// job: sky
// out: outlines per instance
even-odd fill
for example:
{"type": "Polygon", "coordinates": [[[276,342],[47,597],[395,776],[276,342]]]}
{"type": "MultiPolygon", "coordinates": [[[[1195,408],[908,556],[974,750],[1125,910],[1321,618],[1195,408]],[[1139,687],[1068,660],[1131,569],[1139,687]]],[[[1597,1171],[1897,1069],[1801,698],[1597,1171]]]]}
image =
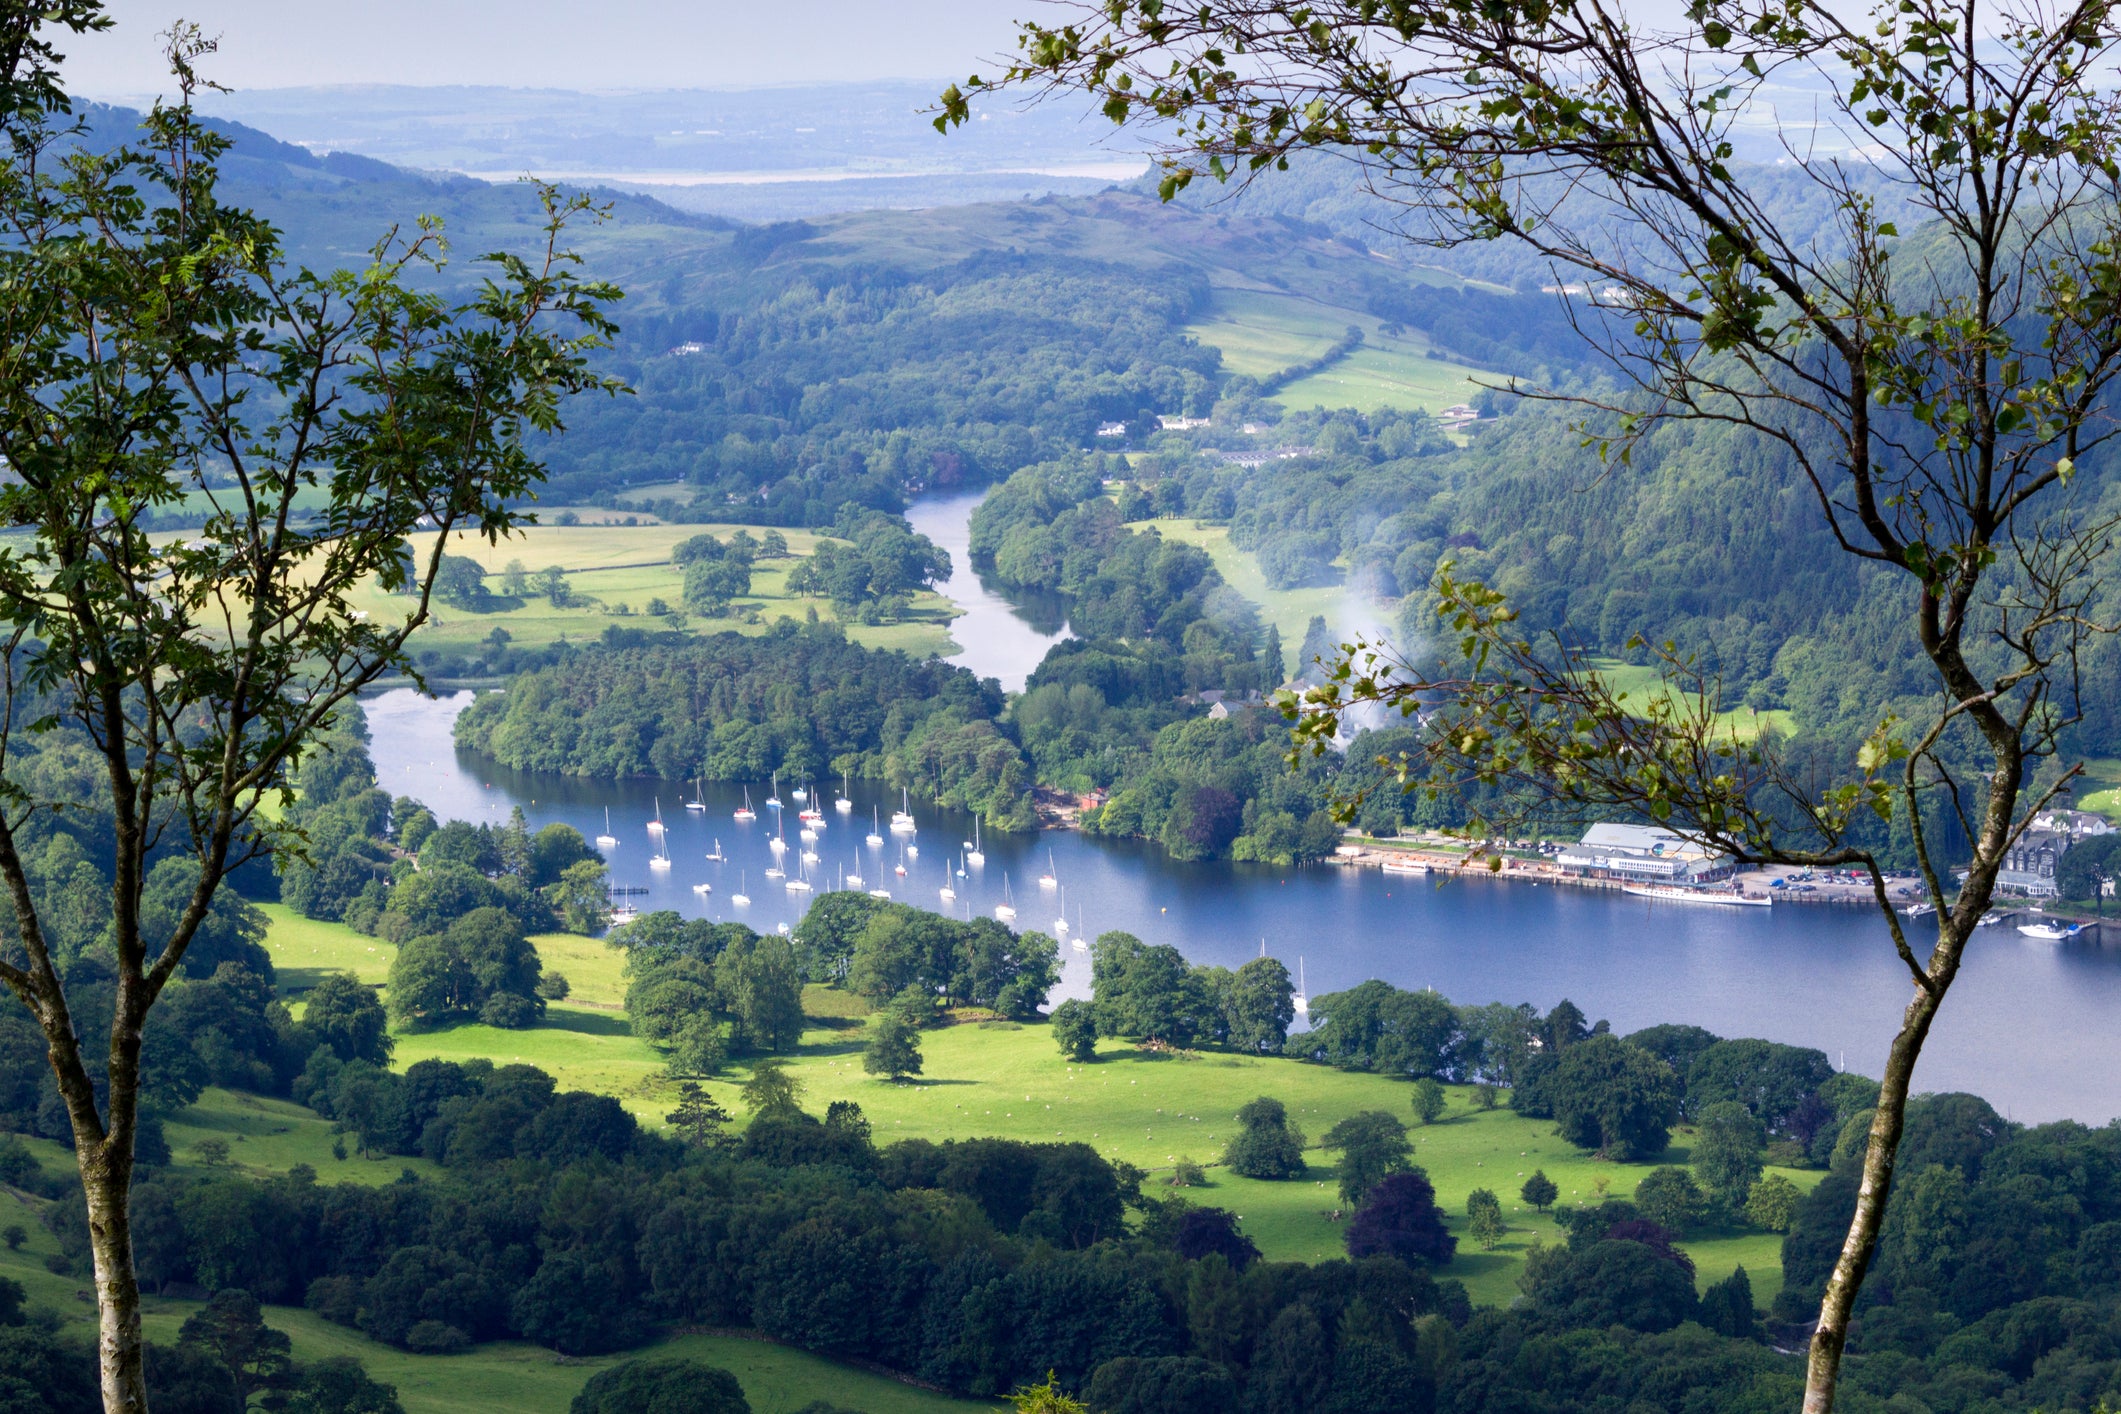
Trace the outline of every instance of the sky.
{"type": "Polygon", "coordinates": [[[218,82],[241,89],[340,84],[459,84],[578,89],[729,87],[892,78],[947,79],[994,69],[993,59],[1012,48],[1013,20],[1041,7],[1037,0],[719,0],[333,0],[105,0],[115,30],[66,45],[68,86],[86,96],[117,99],[155,94],[168,88],[155,35],[181,16],[222,39],[220,51],[204,67],[218,82]]]}

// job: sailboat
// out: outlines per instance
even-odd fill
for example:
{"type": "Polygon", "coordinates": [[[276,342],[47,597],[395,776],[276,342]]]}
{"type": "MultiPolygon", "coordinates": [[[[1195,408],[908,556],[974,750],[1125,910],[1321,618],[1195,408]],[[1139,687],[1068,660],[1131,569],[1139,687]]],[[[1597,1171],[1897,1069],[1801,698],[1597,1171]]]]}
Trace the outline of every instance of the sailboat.
{"type": "Polygon", "coordinates": [[[733,905],[740,907],[748,906],[751,901],[747,893],[742,891],[746,887],[747,875],[740,873],[740,891],[732,894],[730,900],[733,905]]]}
{"type": "Polygon", "coordinates": [[[1057,936],[1066,937],[1070,931],[1070,925],[1065,916],[1065,889],[1060,889],[1060,911],[1054,922],[1054,929],[1057,936]]]}
{"type": "Polygon", "coordinates": [[[711,862],[726,862],[726,856],[719,843],[719,837],[715,837],[712,851],[705,854],[704,858],[711,862]]]}
{"type": "Polygon", "coordinates": [[[852,800],[847,796],[848,780],[847,774],[843,772],[843,786],[834,803],[836,812],[844,814],[851,813],[854,807],[852,800]]]}
{"type": "Polygon", "coordinates": [[[606,822],[605,832],[596,837],[596,844],[600,850],[610,850],[616,848],[618,844],[617,838],[610,833],[609,809],[605,808],[606,822]]]}
{"type": "Polygon", "coordinates": [[[777,771],[772,774],[772,792],[765,802],[768,808],[779,810],[783,808],[783,804],[778,794],[777,771]]]}
{"type": "Polygon", "coordinates": [[[672,862],[667,853],[660,849],[649,861],[649,866],[653,871],[666,872],[671,868],[672,862]]]}
{"type": "Polygon", "coordinates": [[[784,832],[784,826],[777,823],[777,834],[768,841],[769,849],[777,856],[782,855],[787,849],[784,832]]]}
{"type": "Polygon", "coordinates": [[[756,814],[752,807],[748,793],[748,785],[743,790],[743,805],[733,813],[733,818],[739,822],[750,822],[756,819],[756,814]]]}
{"type": "Polygon", "coordinates": [[[1082,911],[1079,904],[1075,935],[1072,941],[1072,947],[1079,952],[1087,952],[1089,947],[1082,918],[1082,911]]]}
{"type": "Polygon", "coordinates": [[[785,887],[788,892],[795,893],[808,893],[812,891],[812,886],[807,879],[807,866],[799,868],[798,877],[787,880],[785,887]]]}
{"type": "Polygon", "coordinates": [[[1006,871],[1004,877],[1004,902],[995,906],[993,912],[997,920],[1005,922],[1013,922],[1017,915],[1010,892],[1006,871]]]}
{"type": "Polygon", "coordinates": [[[1041,889],[1051,890],[1057,888],[1057,875],[1051,850],[1049,847],[1049,870],[1039,878],[1038,883],[1041,889]]]}
{"type": "Polygon", "coordinates": [[[901,848],[901,858],[898,864],[894,866],[894,873],[902,877],[906,875],[907,871],[905,863],[905,851],[903,845],[901,848]]]}
{"type": "Polygon", "coordinates": [[[810,796],[806,785],[799,783],[791,792],[792,798],[799,804],[806,802],[810,796]]]}
{"type": "Polygon", "coordinates": [[[877,808],[872,806],[872,831],[866,836],[866,842],[873,847],[880,847],[884,839],[879,831],[877,820],[877,808]]]}
{"type": "MultiPolygon", "coordinates": [[[[864,888],[864,878],[859,872],[849,872],[845,874],[846,886],[858,890],[864,888]]],[[[859,868],[858,859],[855,867],[859,868]]]]}
{"type": "Polygon", "coordinates": [[[706,808],[702,787],[702,780],[696,777],[695,784],[695,798],[684,802],[684,808],[689,812],[703,812],[706,808]]]}
{"type": "Polygon", "coordinates": [[[955,902],[956,892],[951,882],[949,866],[946,861],[944,881],[939,891],[939,897],[943,902],[948,903],[955,902]]]}
{"type": "Polygon", "coordinates": [[[906,789],[902,787],[902,810],[895,813],[890,827],[893,833],[910,833],[916,829],[916,823],[910,811],[910,799],[906,789]]]}
{"type": "Polygon", "coordinates": [[[1291,1000],[1294,1013],[1298,1016],[1308,1016],[1308,999],[1304,976],[1304,962],[1300,954],[1299,963],[1299,982],[1298,987],[1291,1000]]]}
{"type": "Polygon", "coordinates": [[[799,830],[799,840],[805,844],[815,844],[817,837],[816,831],[806,825],[799,830]]]}
{"type": "Polygon", "coordinates": [[[805,863],[820,863],[820,856],[815,850],[806,848],[800,851],[800,860],[805,863]]]}
{"type": "Polygon", "coordinates": [[[888,900],[892,898],[892,894],[888,889],[880,888],[875,888],[868,891],[869,896],[875,898],[883,900],[888,900]]]}
{"type": "Polygon", "coordinates": [[[919,854],[918,844],[909,842],[905,846],[905,854],[908,859],[917,859],[919,854]]]}
{"type": "Polygon", "coordinates": [[[659,798],[655,804],[655,816],[647,825],[648,832],[652,835],[661,836],[665,828],[660,816],[659,798]]]}
{"type": "Polygon", "coordinates": [[[965,856],[966,861],[974,867],[982,867],[985,862],[985,855],[980,848],[979,821],[975,816],[975,838],[965,856]]]}

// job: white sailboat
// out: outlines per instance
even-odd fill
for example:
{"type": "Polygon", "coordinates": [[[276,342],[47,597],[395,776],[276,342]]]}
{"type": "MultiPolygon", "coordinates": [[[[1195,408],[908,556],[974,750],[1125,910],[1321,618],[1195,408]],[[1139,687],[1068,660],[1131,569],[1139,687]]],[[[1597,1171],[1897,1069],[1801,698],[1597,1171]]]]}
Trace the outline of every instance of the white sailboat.
{"type": "Polygon", "coordinates": [[[778,880],[786,877],[785,871],[776,863],[768,866],[763,872],[765,877],[778,880]]]}
{"type": "Polygon", "coordinates": [[[672,862],[667,853],[660,850],[649,859],[649,866],[653,871],[666,872],[670,870],[672,862]]]}
{"type": "Polygon", "coordinates": [[[1066,937],[1070,931],[1070,925],[1065,916],[1065,891],[1063,887],[1060,891],[1060,911],[1054,922],[1054,929],[1057,937],[1066,937]]]}
{"type": "Polygon", "coordinates": [[[756,814],[752,807],[748,793],[748,785],[743,790],[743,805],[733,813],[733,818],[739,822],[750,822],[756,819],[756,814]]]}
{"type": "Polygon", "coordinates": [[[1004,901],[994,907],[993,914],[998,921],[1013,922],[1017,915],[1010,892],[1008,877],[1005,871],[1004,878],[1004,901]]]}
{"type": "Polygon", "coordinates": [[[907,871],[905,861],[905,852],[904,847],[902,844],[900,861],[894,867],[894,873],[898,876],[902,877],[906,875],[907,871]]]}
{"type": "Polygon", "coordinates": [[[784,826],[777,824],[777,834],[768,841],[769,848],[777,857],[785,853],[787,847],[784,834],[784,826]]]}
{"type": "Polygon", "coordinates": [[[799,840],[806,844],[815,844],[817,837],[816,831],[806,826],[799,830],[799,840]]]}
{"type": "Polygon", "coordinates": [[[806,802],[810,796],[806,785],[799,783],[791,792],[792,798],[799,804],[806,802]]]}
{"type": "Polygon", "coordinates": [[[605,810],[606,820],[605,832],[596,837],[596,844],[600,850],[608,850],[615,849],[618,844],[617,838],[610,833],[609,809],[605,810]]]}
{"type": "Polygon", "coordinates": [[[1083,924],[1081,908],[1079,904],[1075,934],[1071,943],[1073,949],[1079,952],[1087,952],[1089,947],[1086,930],[1083,924]]]}
{"type": "Polygon", "coordinates": [[[905,854],[908,859],[917,859],[919,854],[918,844],[908,842],[905,847],[905,854]]]}
{"type": "Polygon", "coordinates": [[[768,808],[778,810],[783,809],[783,803],[779,797],[778,793],[777,770],[772,775],[772,792],[765,802],[768,808]]]}
{"type": "Polygon", "coordinates": [[[716,837],[711,851],[705,854],[704,858],[711,862],[726,862],[726,856],[719,843],[718,837],[716,837]]]}
{"type": "Polygon", "coordinates": [[[910,833],[916,829],[916,823],[910,809],[910,798],[906,789],[902,787],[902,810],[894,813],[890,828],[893,833],[910,833]]]}
{"type": "Polygon", "coordinates": [[[975,816],[975,838],[965,856],[966,862],[975,867],[983,867],[986,861],[986,857],[980,847],[979,820],[975,816]]]}
{"type": "MultiPolygon", "coordinates": [[[[858,890],[863,889],[865,881],[861,873],[849,871],[844,875],[846,887],[858,890]]],[[[859,867],[857,860],[857,868],[859,867]]]]}
{"type": "Polygon", "coordinates": [[[803,863],[810,864],[820,862],[820,856],[815,850],[805,849],[800,852],[800,858],[803,863]]]}
{"type": "Polygon", "coordinates": [[[647,825],[648,832],[652,835],[660,837],[664,832],[665,828],[660,816],[659,798],[655,803],[655,812],[654,817],[647,825]]]}
{"type": "Polygon", "coordinates": [[[1051,849],[1049,847],[1049,870],[1039,878],[1038,882],[1040,889],[1049,890],[1057,888],[1057,874],[1051,849]]]}
{"type": "Polygon", "coordinates": [[[812,891],[812,886],[807,878],[807,868],[799,868],[798,877],[787,880],[785,887],[788,892],[795,893],[808,893],[812,891]]]}
{"type": "Polygon", "coordinates": [[[944,881],[939,891],[939,898],[946,904],[954,902],[956,896],[956,892],[951,882],[950,868],[946,862],[944,881]]]}
{"type": "Polygon", "coordinates": [[[872,831],[866,836],[866,842],[872,847],[880,847],[884,840],[878,829],[877,808],[872,806],[872,831]]]}
{"type": "Polygon", "coordinates": [[[1296,1016],[1308,1016],[1308,998],[1304,978],[1304,963],[1300,954],[1299,963],[1299,985],[1292,997],[1292,1007],[1296,1016]]]}
{"type": "Polygon", "coordinates": [[[684,808],[689,812],[704,812],[706,808],[701,780],[696,777],[695,786],[695,798],[684,802],[684,808]]]}
{"type": "Polygon", "coordinates": [[[882,888],[875,888],[868,891],[869,896],[875,898],[883,900],[889,900],[893,897],[889,890],[882,888]]]}
{"type": "Polygon", "coordinates": [[[743,891],[747,885],[748,875],[740,873],[740,890],[731,895],[730,901],[734,905],[740,907],[748,906],[751,901],[747,893],[743,891]]]}
{"type": "Polygon", "coordinates": [[[835,809],[838,813],[845,814],[853,812],[854,804],[847,794],[848,782],[848,776],[843,772],[843,786],[834,803],[835,809]]]}

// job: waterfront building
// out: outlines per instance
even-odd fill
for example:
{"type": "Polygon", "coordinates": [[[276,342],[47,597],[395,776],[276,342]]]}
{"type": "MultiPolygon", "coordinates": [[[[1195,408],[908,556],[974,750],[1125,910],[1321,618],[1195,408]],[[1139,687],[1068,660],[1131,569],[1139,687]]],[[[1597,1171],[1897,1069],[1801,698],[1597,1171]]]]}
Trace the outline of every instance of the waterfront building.
{"type": "Polygon", "coordinates": [[[1626,824],[1602,823],[1590,826],[1579,843],[1563,848],[1555,858],[1562,872],[1580,877],[1687,885],[1706,883],[1730,877],[1735,871],[1735,863],[1729,856],[1707,850],[1666,829],[1626,824]]]}

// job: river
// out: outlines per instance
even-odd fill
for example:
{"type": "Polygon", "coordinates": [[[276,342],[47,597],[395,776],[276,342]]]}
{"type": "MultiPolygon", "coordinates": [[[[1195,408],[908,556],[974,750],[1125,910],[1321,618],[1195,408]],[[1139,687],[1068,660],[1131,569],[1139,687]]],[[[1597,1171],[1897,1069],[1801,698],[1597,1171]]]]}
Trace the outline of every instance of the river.
{"type": "MultiPolygon", "coordinates": [[[[1481,877],[1417,879],[1323,865],[1303,868],[1170,861],[1154,844],[1091,840],[1071,831],[982,838],[987,863],[954,876],[971,819],[917,805],[916,857],[901,859],[899,836],[868,847],[871,818],[888,819],[898,800],[856,781],[851,815],[830,809],[811,873],[821,892],[850,871],[902,900],[965,917],[1012,898],[1019,928],[1050,930],[1064,900],[1072,937],[1062,944],[1063,995],[1087,995],[1090,964],[1073,942],[1113,928],[1179,947],[1191,961],[1236,966],[1265,948],[1301,974],[1313,997],[1376,976],[1406,987],[1433,987],[1458,1002],[1526,1001],[1545,1009],[1565,997],[1622,1032],[1668,1020],[1821,1048],[1838,1064],[1875,1075],[1911,986],[1882,925],[1864,910],[1815,905],[1720,910],[1481,877]],[[1051,869],[1061,888],[1042,891],[1036,880],[1051,869]],[[940,900],[948,869],[956,900],[940,900]]],[[[441,817],[498,822],[520,804],[534,827],[563,820],[594,839],[610,821],[613,882],[639,891],[637,906],[746,922],[763,931],[797,920],[809,899],[766,877],[777,813],[764,807],[765,783],[751,786],[758,822],[736,823],[741,788],[708,786],[703,812],[685,811],[690,785],[642,780],[612,783],[513,772],[454,747],[450,727],[471,694],[432,700],[400,688],[367,700],[379,782],[393,794],[420,798],[441,817]],[[649,822],[660,807],[673,868],[652,871],[649,822]],[[704,858],[718,844],[726,863],[704,858]]],[[[2037,944],[2004,927],[1979,933],[1927,1049],[1917,1088],[1974,1090],[2021,1122],[2071,1117],[2098,1125],[2121,1114],[2121,1074],[2106,1051],[2121,1012],[2121,950],[2092,943],[2037,944]]],[[[973,497],[915,507],[914,523],[951,550],[957,574],[946,589],[974,612],[953,627],[968,667],[1016,686],[1056,634],[1031,622],[979,584],[963,554],[963,524],[973,497]]],[[[799,847],[792,782],[782,781],[790,865],[799,847]]]]}

